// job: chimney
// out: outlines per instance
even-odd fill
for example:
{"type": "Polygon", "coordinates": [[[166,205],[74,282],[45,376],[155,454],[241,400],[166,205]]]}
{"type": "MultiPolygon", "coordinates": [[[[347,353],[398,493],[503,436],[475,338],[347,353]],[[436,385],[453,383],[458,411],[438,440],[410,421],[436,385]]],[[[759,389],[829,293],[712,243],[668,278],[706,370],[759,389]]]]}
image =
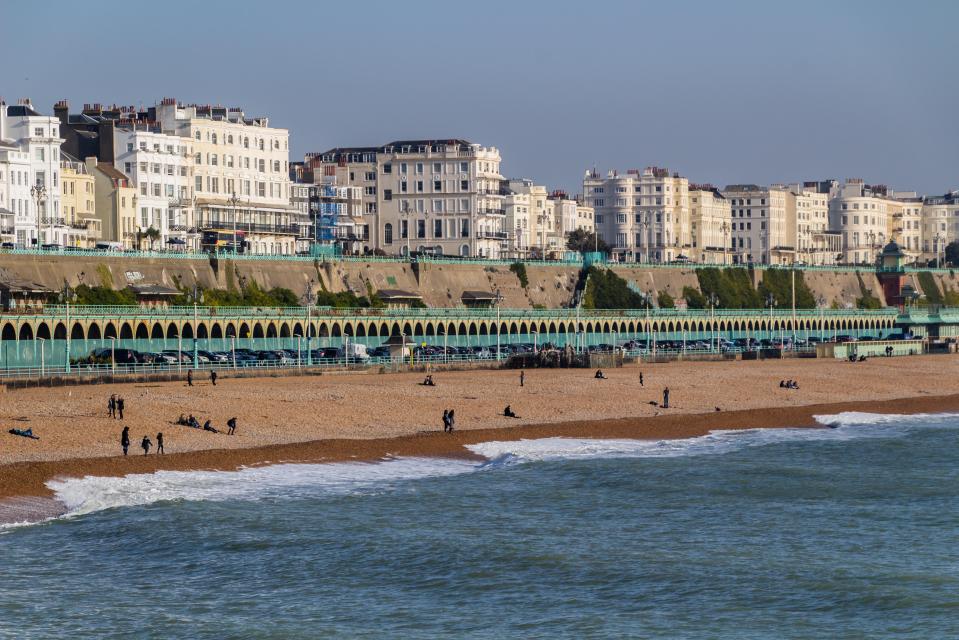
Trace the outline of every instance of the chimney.
{"type": "Polygon", "coordinates": [[[6,137],[6,129],[7,107],[5,101],[0,97],[0,141],[3,141],[6,137]]]}
{"type": "Polygon", "coordinates": [[[69,105],[67,100],[63,99],[55,103],[54,108],[54,114],[63,126],[67,125],[68,121],[69,105]]]}

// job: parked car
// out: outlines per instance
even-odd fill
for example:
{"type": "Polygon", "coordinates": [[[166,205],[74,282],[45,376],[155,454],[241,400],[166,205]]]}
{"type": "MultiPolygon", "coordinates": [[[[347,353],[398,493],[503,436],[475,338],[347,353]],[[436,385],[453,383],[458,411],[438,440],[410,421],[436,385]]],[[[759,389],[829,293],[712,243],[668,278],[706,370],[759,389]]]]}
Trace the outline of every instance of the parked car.
{"type": "Polygon", "coordinates": [[[204,350],[199,350],[197,354],[207,359],[208,362],[219,363],[228,362],[231,358],[230,354],[226,352],[215,352],[204,350]]]}

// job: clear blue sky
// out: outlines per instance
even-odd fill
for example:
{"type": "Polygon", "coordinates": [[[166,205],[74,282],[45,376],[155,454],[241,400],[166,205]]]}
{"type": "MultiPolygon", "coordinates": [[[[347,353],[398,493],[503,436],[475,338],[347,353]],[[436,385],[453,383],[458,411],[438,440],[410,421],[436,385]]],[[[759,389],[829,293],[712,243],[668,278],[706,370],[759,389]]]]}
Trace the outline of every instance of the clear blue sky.
{"type": "Polygon", "coordinates": [[[505,175],[530,177],[551,187],[579,191],[583,170],[665,165],[700,183],[777,182],[850,176],[933,194],[959,187],[959,2],[601,2],[433,1],[295,2],[68,2],[55,0],[42,3],[6,2],[3,12],[7,25],[0,40],[0,94],[10,102],[25,95],[50,114],[54,100],[66,97],[76,109],[85,101],[150,105],[167,95],[184,101],[243,106],[248,115],[269,115],[273,124],[291,129],[292,159],[335,146],[375,145],[402,138],[464,138],[501,148],[505,175]]]}

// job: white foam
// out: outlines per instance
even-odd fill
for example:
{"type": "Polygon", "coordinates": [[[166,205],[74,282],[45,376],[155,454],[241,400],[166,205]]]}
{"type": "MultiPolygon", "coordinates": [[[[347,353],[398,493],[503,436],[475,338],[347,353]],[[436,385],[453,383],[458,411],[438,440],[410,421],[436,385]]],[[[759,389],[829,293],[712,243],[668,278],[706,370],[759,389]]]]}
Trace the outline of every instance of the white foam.
{"type": "Polygon", "coordinates": [[[475,463],[451,459],[398,458],[376,463],[281,464],[230,471],[160,471],[149,474],[136,474],[119,477],[92,476],[51,480],[47,484],[67,509],[66,518],[111,508],[143,505],[161,501],[204,501],[253,500],[274,497],[290,497],[320,494],[350,493],[376,487],[387,487],[393,482],[466,473],[477,468],[475,463]]]}
{"type": "Polygon", "coordinates": [[[536,461],[570,460],[596,458],[657,458],[724,454],[751,447],[790,442],[837,441],[884,437],[901,437],[916,427],[959,427],[959,414],[875,414],[847,412],[841,414],[814,416],[818,422],[833,428],[825,429],[791,428],[770,428],[735,430],[718,430],[704,436],[686,439],[648,440],[606,440],[567,438],[552,438],[512,441],[493,441],[467,446],[471,451],[490,459],[489,467],[536,461]]]}
{"type": "Polygon", "coordinates": [[[844,441],[875,437],[900,437],[917,427],[959,427],[959,414],[926,414],[906,415],[849,413],[816,416],[817,421],[834,428],[824,429],[760,429],[716,431],[701,437],[671,440],[637,440],[562,438],[486,442],[467,446],[470,450],[489,459],[481,464],[460,460],[432,458],[393,458],[375,463],[281,464],[230,471],[163,471],[119,477],[88,477],[51,480],[48,485],[67,509],[66,518],[112,508],[143,505],[161,501],[203,501],[252,500],[368,491],[373,488],[389,490],[395,482],[455,475],[537,461],[574,460],[605,458],[661,458],[723,454],[751,447],[790,442],[819,441],[844,441]]]}

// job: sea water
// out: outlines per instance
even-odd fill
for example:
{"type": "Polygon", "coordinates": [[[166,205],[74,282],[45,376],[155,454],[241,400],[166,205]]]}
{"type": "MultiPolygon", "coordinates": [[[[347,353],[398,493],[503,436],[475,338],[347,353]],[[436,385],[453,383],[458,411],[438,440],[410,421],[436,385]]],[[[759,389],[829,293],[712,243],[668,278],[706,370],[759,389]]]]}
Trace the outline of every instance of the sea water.
{"type": "Polygon", "coordinates": [[[660,441],[549,439],[474,445],[488,462],[435,459],[393,459],[374,464],[281,465],[230,472],[165,472],[121,478],[84,478],[51,483],[70,513],[44,523],[0,529],[0,637],[21,638],[503,638],[956,638],[959,628],[959,415],[889,416],[842,414],[820,417],[831,429],[726,431],[688,440],[660,441]]]}

